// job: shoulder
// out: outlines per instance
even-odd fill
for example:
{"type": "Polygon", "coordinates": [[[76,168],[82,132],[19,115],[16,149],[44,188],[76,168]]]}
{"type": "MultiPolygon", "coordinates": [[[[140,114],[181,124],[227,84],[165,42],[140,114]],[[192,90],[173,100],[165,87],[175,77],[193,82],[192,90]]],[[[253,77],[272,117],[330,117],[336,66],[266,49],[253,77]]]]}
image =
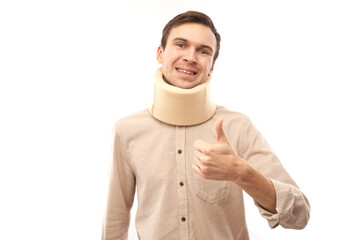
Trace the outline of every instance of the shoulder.
{"type": "Polygon", "coordinates": [[[141,111],[127,116],[118,120],[115,124],[113,129],[121,138],[125,140],[129,140],[143,138],[156,135],[160,133],[164,130],[168,130],[171,126],[162,122],[158,120],[153,117],[148,108],[141,111]]]}
{"type": "Polygon", "coordinates": [[[228,109],[222,106],[217,106],[216,112],[214,118],[215,116],[215,119],[223,118],[224,119],[223,124],[224,131],[227,133],[230,138],[236,139],[240,139],[251,125],[252,125],[250,118],[246,115],[240,112],[228,110],[228,109]]]}
{"type": "Polygon", "coordinates": [[[121,135],[125,133],[130,132],[129,133],[140,129],[152,124],[154,120],[150,113],[148,109],[143,110],[135,113],[122,118],[116,121],[114,125],[114,131],[116,131],[119,135],[121,132],[121,135]]]}
{"type": "Polygon", "coordinates": [[[246,115],[243,113],[236,111],[232,111],[227,109],[227,108],[218,105],[216,109],[215,117],[218,118],[223,117],[224,119],[224,124],[234,125],[243,125],[248,123],[249,121],[250,123],[250,118],[246,115]]]}
{"type": "Polygon", "coordinates": [[[134,121],[143,121],[147,119],[150,114],[150,113],[147,108],[137,112],[126,116],[116,121],[115,125],[118,126],[122,125],[123,124],[128,124],[134,121]]]}

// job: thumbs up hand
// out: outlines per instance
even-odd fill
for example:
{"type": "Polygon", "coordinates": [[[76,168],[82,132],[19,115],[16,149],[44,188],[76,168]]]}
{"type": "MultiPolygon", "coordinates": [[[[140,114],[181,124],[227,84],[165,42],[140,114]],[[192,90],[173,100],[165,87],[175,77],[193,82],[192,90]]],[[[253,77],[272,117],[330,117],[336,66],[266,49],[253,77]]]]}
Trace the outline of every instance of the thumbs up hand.
{"type": "Polygon", "coordinates": [[[244,190],[258,203],[264,208],[273,213],[277,213],[276,206],[276,194],[274,186],[270,180],[255,169],[246,161],[236,154],[225,134],[222,127],[223,119],[219,119],[215,125],[215,129],[217,136],[217,140],[215,144],[207,143],[201,140],[194,141],[195,153],[194,165],[192,167],[195,172],[205,179],[222,180],[232,181],[239,185],[244,190]]]}
{"type": "Polygon", "coordinates": [[[226,136],[223,130],[222,123],[223,125],[223,117],[217,121],[215,125],[215,129],[217,136],[217,141],[214,145],[200,140],[194,142],[195,151],[194,156],[195,156],[194,163],[192,167],[194,171],[202,177],[206,179],[235,181],[241,174],[241,172],[245,170],[248,163],[237,155],[226,136]]]}

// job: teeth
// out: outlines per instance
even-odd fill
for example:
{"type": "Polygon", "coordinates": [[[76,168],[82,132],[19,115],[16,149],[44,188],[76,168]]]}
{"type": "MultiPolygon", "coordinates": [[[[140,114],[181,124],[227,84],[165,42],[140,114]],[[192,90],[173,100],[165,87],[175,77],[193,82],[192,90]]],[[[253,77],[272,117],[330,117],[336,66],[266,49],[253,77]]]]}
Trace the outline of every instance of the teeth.
{"type": "Polygon", "coordinates": [[[192,72],[182,69],[177,69],[178,71],[183,72],[188,74],[195,75],[195,74],[196,73],[192,72]]]}

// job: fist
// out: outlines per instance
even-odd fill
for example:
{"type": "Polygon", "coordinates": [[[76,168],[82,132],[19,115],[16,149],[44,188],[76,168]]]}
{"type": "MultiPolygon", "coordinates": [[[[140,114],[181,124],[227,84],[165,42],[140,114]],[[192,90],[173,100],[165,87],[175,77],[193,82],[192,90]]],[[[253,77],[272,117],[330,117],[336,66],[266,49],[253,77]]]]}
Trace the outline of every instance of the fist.
{"type": "Polygon", "coordinates": [[[195,141],[194,144],[195,151],[194,154],[194,163],[192,167],[194,171],[202,177],[206,179],[221,180],[227,180],[234,181],[237,177],[243,164],[247,163],[239,157],[234,150],[226,136],[223,130],[222,123],[223,125],[223,117],[217,121],[215,125],[215,129],[217,136],[217,141],[213,144],[200,140],[195,141]]]}

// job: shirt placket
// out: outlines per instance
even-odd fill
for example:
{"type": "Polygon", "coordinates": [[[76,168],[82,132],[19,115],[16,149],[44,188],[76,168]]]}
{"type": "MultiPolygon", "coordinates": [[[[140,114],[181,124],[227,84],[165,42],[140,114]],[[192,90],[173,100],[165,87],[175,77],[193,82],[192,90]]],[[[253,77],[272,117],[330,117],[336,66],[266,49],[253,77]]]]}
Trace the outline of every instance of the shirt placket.
{"type": "Polygon", "coordinates": [[[177,183],[178,192],[177,190],[178,198],[178,220],[180,232],[180,240],[189,240],[188,209],[187,193],[186,170],[186,166],[185,162],[186,158],[185,153],[185,126],[176,126],[176,150],[175,148],[176,153],[177,175],[177,183]]]}

